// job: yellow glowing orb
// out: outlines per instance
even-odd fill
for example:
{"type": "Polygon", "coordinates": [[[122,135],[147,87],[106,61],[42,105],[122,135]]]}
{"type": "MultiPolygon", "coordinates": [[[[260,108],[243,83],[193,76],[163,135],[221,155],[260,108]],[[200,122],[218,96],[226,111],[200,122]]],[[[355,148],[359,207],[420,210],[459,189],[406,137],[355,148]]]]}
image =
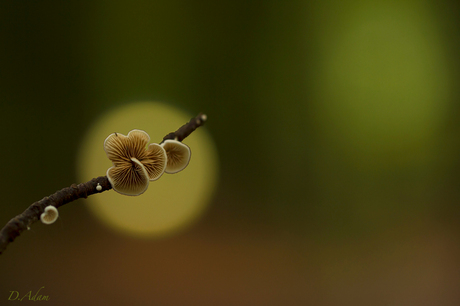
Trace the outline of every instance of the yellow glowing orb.
{"type": "MultiPolygon", "coordinates": [[[[210,200],[216,185],[218,164],[217,151],[211,138],[205,127],[200,127],[182,142],[191,148],[192,153],[189,165],[183,170],[175,174],[164,173],[160,179],[150,182],[148,189],[145,193],[139,196],[126,196],[111,190],[87,198],[87,206],[91,212],[106,224],[119,231],[137,236],[149,237],[164,236],[175,232],[188,226],[202,214],[210,200]]],[[[144,102],[129,104],[113,110],[102,116],[88,131],[82,142],[80,151],[78,156],[77,173],[79,180],[83,182],[95,177],[106,175],[107,169],[112,166],[103,148],[104,141],[109,134],[115,132],[127,135],[131,129],[140,129],[145,131],[150,135],[151,143],[159,143],[165,135],[176,130],[197,114],[187,114],[175,108],[161,103],[144,102]]]]}

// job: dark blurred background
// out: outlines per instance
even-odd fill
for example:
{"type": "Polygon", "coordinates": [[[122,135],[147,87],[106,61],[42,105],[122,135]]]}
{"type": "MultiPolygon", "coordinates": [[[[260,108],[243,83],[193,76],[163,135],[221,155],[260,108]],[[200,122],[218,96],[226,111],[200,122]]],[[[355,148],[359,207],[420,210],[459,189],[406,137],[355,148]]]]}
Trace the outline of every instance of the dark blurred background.
{"type": "Polygon", "coordinates": [[[458,50],[460,45],[459,8],[454,1],[135,1],[0,1],[0,130],[2,134],[0,224],[4,224],[32,203],[76,181],[77,153],[86,130],[104,113],[116,107],[142,100],[162,101],[192,114],[205,111],[210,119],[206,127],[214,139],[221,160],[219,184],[205,216],[185,231],[162,239],[140,240],[113,232],[93,218],[80,200],[59,210],[65,221],[49,227],[39,223],[23,234],[0,256],[0,305],[9,302],[10,291],[35,292],[44,285],[41,294],[50,295],[49,305],[460,305],[459,189],[458,176],[460,147],[458,50]]]}

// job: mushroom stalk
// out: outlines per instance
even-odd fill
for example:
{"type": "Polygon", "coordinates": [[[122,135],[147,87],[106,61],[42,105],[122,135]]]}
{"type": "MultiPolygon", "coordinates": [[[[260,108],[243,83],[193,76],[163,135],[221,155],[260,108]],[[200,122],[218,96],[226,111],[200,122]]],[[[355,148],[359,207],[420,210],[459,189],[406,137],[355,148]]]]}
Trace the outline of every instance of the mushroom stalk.
{"type": "MultiPolygon", "coordinates": [[[[25,230],[30,228],[30,225],[39,220],[46,207],[51,205],[57,208],[80,198],[86,198],[90,195],[103,192],[113,188],[106,176],[100,176],[85,183],[77,184],[73,184],[69,187],[64,188],[51,195],[40,200],[32,204],[22,213],[13,218],[4,226],[0,232],[0,254],[4,252],[8,244],[11,242],[25,230]]],[[[175,132],[170,133],[163,138],[163,141],[170,139],[174,139],[181,141],[191,134],[194,130],[203,125],[206,120],[206,115],[200,114],[193,118],[187,123],[181,127],[175,132]]]]}

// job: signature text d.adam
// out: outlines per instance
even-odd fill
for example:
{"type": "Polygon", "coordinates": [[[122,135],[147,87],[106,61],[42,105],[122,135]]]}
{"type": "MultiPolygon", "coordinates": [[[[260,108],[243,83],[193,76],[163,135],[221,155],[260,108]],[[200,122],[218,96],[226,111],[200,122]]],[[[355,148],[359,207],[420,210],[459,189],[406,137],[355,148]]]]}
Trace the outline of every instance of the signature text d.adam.
{"type": "Polygon", "coordinates": [[[44,288],[44,286],[43,286],[36,292],[34,296],[31,290],[24,295],[22,295],[17,291],[10,291],[10,295],[8,299],[10,301],[49,301],[50,299],[49,295],[45,295],[39,294],[40,290],[44,288]]]}

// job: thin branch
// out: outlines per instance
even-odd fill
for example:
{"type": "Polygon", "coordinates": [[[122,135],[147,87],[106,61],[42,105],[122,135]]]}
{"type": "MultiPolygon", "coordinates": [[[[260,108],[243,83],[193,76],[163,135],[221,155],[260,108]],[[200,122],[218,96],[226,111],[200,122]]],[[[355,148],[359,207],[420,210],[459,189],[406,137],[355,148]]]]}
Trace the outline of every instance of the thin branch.
{"type": "Polygon", "coordinates": [[[199,115],[193,118],[187,123],[185,124],[181,127],[175,132],[170,133],[164,137],[162,143],[166,140],[171,139],[175,139],[179,141],[181,141],[191,134],[191,133],[199,127],[203,125],[207,119],[207,115],[200,113],[199,115]]]}
{"type": "Polygon", "coordinates": [[[51,205],[56,207],[56,208],[80,198],[85,198],[90,195],[112,189],[112,188],[106,176],[100,176],[102,177],[95,178],[86,183],[83,183],[78,185],[74,184],[69,187],[64,188],[59,191],[32,204],[21,214],[15,217],[8,222],[0,232],[0,254],[6,249],[7,245],[11,242],[25,230],[30,228],[31,224],[39,220],[40,216],[44,211],[47,206],[51,205]],[[102,188],[100,192],[96,188],[96,187],[99,183],[102,188]]]}
{"type": "MultiPolygon", "coordinates": [[[[69,187],[64,188],[49,196],[32,204],[22,213],[11,219],[3,228],[0,232],[0,254],[4,252],[8,244],[11,242],[25,230],[30,229],[31,224],[39,220],[41,215],[47,206],[51,205],[57,208],[80,198],[86,198],[91,195],[113,189],[107,177],[108,176],[101,176],[79,185],[73,184],[69,187]],[[102,187],[97,189],[98,185],[102,187]]],[[[170,133],[162,139],[164,140],[171,139],[175,139],[181,141],[191,134],[197,128],[203,125],[206,120],[206,115],[200,114],[193,118],[187,123],[181,127],[175,132],[170,133]]]]}

